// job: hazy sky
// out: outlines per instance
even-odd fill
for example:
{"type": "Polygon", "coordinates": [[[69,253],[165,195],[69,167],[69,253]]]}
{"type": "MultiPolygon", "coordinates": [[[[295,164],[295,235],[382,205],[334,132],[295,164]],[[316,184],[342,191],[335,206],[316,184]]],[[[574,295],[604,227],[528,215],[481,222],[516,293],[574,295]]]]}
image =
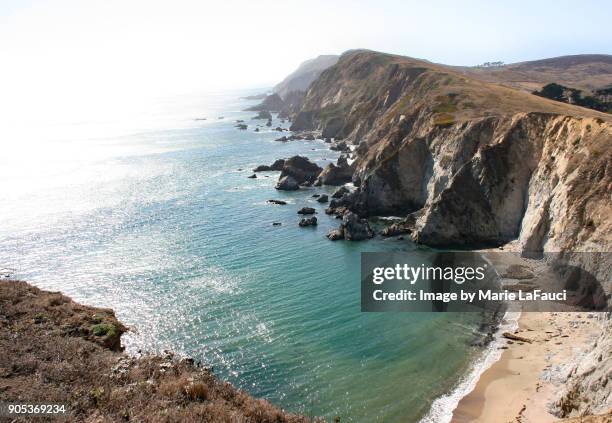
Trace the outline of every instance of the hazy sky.
{"type": "Polygon", "coordinates": [[[341,52],[353,48],[366,48],[418,57],[449,64],[471,65],[496,60],[511,62],[578,53],[612,53],[612,4],[608,1],[364,1],[299,1],[235,0],[201,1],[58,0],[54,1],[0,0],[0,113],[27,113],[69,107],[84,109],[95,104],[111,104],[125,99],[217,89],[266,86],[279,81],[302,61],[320,54],[341,52]]]}

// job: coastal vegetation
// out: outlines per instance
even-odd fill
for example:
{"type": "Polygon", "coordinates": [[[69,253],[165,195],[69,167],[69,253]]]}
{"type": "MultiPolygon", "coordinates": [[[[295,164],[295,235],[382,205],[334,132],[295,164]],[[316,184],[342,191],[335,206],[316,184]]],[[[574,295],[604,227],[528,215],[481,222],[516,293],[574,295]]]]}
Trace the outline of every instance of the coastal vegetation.
{"type": "Polygon", "coordinates": [[[545,85],[540,91],[534,91],[535,95],[570,104],[574,104],[580,106],[608,113],[612,113],[612,87],[603,88],[595,90],[591,95],[586,95],[580,90],[553,83],[545,85]]]}
{"type": "Polygon", "coordinates": [[[116,319],[112,310],[84,306],[61,294],[41,290],[21,281],[0,280],[0,395],[0,400],[14,402],[33,402],[66,404],[70,421],[83,422],[107,422],[130,421],[165,422],[205,421],[209,422],[304,423],[311,421],[309,418],[287,413],[265,401],[253,397],[216,378],[212,371],[191,359],[170,354],[129,356],[121,351],[121,335],[128,329],[116,319]]]}

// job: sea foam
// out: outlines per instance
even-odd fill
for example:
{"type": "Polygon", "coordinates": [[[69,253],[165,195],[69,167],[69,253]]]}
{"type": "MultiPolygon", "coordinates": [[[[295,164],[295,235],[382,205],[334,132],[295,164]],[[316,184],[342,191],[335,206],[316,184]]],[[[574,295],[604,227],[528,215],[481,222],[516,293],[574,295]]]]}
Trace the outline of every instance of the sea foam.
{"type": "Polygon", "coordinates": [[[453,413],[462,398],[472,392],[482,374],[496,362],[500,359],[504,350],[499,348],[504,344],[504,340],[502,336],[502,332],[513,332],[518,326],[518,320],[520,316],[520,312],[506,312],[494,336],[494,339],[471,367],[470,371],[457,383],[450,393],[444,395],[436,399],[433,403],[427,415],[421,419],[420,423],[449,423],[453,417],[453,413]]]}

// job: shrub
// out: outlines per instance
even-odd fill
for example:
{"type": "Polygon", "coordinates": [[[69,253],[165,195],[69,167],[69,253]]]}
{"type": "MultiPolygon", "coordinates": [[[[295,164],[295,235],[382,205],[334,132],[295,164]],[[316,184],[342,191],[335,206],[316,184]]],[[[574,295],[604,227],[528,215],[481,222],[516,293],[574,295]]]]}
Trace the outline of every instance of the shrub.
{"type": "Polygon", "coordinates": [[[107,336],[112,337],[116,335],[117,333],[117,329],[113,324],[105,323],[100,323],[93,326],[92,327],[92,332],[94,336],[107,336]]]}

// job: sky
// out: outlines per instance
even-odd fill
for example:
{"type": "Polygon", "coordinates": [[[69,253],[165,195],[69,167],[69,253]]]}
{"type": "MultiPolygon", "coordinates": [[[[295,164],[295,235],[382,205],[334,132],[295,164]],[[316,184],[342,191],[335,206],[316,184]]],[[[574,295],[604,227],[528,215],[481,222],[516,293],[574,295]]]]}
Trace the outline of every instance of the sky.
{"type": "Polygon", "coordinates": [[[133,108],[153,97],[175,94],[270,86],[281,80],[303,61],[321,54],[338,54],[349,49],[364,48],[406,55],[454,65],[474,65],[488,61],[514,62],[569,54],[590,53],[612,54],[612,3],[608,1],[386,1],[344,1],[324,0],[292,1],[98,0],[0,0],[0,119],[17,119],[21,116],[78,117],[109,108],[133,108]]]}

